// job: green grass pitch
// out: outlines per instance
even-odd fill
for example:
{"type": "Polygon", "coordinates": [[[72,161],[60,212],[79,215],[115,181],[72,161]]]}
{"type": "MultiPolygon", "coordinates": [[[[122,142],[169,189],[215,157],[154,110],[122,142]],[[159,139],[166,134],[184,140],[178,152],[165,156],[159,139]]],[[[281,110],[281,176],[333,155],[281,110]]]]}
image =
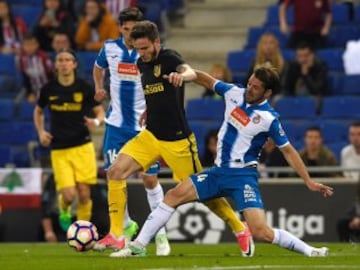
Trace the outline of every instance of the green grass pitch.
{"type": "MultiPolygon", "coordinates": [[[[238,246],[234,243],[211,245],[189,244],[172,243],[172,255],[168,257],[155,257],[154,245],[150,245],[148,249],[148,256],[143,258],[109,258],[109,252],[100,253],[92,251],[80,253],[69,248],[66,243],[53,244],[41,243],[1,243],[0,248],[0,270],[48,270],[66,270],[70,269],[103,270],[142,269],[158,269],[162,270],[175,269],[195,269],[200,270],[211,269],[215,270],[260,269],[289,269],[293,270],[300,269],[360,269],[360,244],[340,244],[336,243],[326,244],[330,249],[330,257],[322,258],[310,258],[285,250],[273,245],[256,243],[256,255],[251,258],[244,258],[240,256],[238,246]]],[[[325,244],[314,244],[319,247],[325,244]]]]}

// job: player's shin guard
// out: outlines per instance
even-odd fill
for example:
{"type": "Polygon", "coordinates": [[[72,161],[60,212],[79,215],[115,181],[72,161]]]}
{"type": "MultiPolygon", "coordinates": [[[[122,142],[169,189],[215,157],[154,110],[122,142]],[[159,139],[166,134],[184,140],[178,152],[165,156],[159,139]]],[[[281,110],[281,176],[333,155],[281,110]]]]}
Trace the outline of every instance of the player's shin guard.
{"type": "Polygon", "coordinates": [[[246,228],[244,224],[239,219],[234,211],[231,207],[229,203],[223,198],[218,198],[216,199],[210,200],[205,202],[205,205],[213,212],[228,224],[231,228],[234,233],[238,233],[244,231],[246,228]]]}
{"type": "Polygon", "coordinates": [[[110,220],[110,232],[116,237],[120,237],[123,233],[123,229],[124,215],[127,199],[126,180],[108,180],[108,204],[110,220]]]}

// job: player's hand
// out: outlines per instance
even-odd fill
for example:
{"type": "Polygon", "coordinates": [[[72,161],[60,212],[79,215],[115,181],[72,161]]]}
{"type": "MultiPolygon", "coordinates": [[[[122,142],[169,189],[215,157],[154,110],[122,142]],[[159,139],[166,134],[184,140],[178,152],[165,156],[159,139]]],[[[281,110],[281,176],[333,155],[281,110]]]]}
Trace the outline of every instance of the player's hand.
{"type": "Polygon", "coordinates": [[[99,119],[95,118],[90,118],[86,116],[84,116],[85,123],[84,123],[88,128],[89,129],[94,129],[100,125],[100,123],[99,119]]]}
{"type": "Polygon", "coordinates": [[[53,138],[53,137],[49,132],[45,131],[44,131],[40,133],[39,136],[40,143],[44,146],[47,147],[50,145],[53,138]]]}
{"type": "Polygon", "coordinates": [[[184,81],[183,75],[177,72],[172,72],[168,75],[163,75],[163,78],[168,80],[169,82],[170,83],[174,85],[175,87],[179,87],[183,85],[183,81],[184,81]]]}
{"type": "Polygon", "coordinates": [[[101,89],[97,89],[95,92],[95,97],[94,95],[95,100],[99,102],[104,100],[105,99],[107,95],[105,90],[102,87],[101,89]]]}
{"type": "Polygon", "coordinates": [[[147,111],[144,111],[140,116],[138,123],[140,126],[141,127],[145,126],[146,125],[147,115],[147,111]]]}
{"type": "Polygon", "coordinates": [[[319,183],[316,182],[311,180],[312,181],[307,182],[306,184],[309,189],[313,191],[316,191],[322,193],[324,197],[328,197],[333,195],[333,188],[329,186],[319,183]]]}

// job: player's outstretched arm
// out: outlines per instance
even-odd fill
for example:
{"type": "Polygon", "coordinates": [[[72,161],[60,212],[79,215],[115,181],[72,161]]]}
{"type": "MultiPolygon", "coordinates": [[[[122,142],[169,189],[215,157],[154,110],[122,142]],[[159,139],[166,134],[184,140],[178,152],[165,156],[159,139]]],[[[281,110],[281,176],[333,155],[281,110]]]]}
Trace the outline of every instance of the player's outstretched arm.
{"type": "Polygon", "coordinates": [[[103,86],[104,74],[105,74],[104,70],[100,68],[95,64],[93,68],[93,76],[95,87],[95,100],[99,102],[105,99],[106,97],[106,92],[103,86]]]}
{"type": "Polygon", "coordinates": [[[199,70],[195,70],[196,76],[197,74],[197,78],[194,82],[208,89],[214,90],[213,87],[216,81],[216,79],[209,74],[203,71],[199,70]]]}
{"type": "Polygon", "coordinates": [[[178,87],[182,86],[184,82],[188,82],[192,81],[196,79],[196,74],[194,70],[188,65],[186,64],[182,64],[177,67],[176,72],[171,72],[171,73],[167,75],[163,75],[163,78],[166,79],[172,84],[176,87],[178,87]]]}
{"type": "Polygon", "coordinates": [[[298,174],[301,177],[308,188],[313,191],[317,191],[322,193],[324,197],[331,196],[333,193],[333,188],[317,182],[313,181],[310,177],[305,165],[300,156],[293,146],[289,144],[279,149],[282,151],[282,152],[285,158],[290,165],[298,174]]]}

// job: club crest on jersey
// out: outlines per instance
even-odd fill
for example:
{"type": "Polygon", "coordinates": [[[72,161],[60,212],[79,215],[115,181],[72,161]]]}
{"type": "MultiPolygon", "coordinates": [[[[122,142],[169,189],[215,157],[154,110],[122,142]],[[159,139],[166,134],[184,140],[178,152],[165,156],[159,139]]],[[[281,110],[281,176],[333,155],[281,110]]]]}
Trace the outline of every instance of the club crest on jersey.
{"type": "Polygon", "coordinates": [[[257,114],[252,118],[252,122],[255,124],[256,124],[260,123],[261,117],[259,114],[257,114]]]}
{"type": "Polygon", "coordinates": [[[79,92],[75,92],[73,95],[73,98],[75,102],[82,102],[83,100],[83,93],[79,92]]]}
{"type": "Polygon", "coordinates": [[[153,71],[153,73],[155,77],[159,77],[161,74],[161,65],[159,64],[160,65],[155,65],[153,71]]]}

